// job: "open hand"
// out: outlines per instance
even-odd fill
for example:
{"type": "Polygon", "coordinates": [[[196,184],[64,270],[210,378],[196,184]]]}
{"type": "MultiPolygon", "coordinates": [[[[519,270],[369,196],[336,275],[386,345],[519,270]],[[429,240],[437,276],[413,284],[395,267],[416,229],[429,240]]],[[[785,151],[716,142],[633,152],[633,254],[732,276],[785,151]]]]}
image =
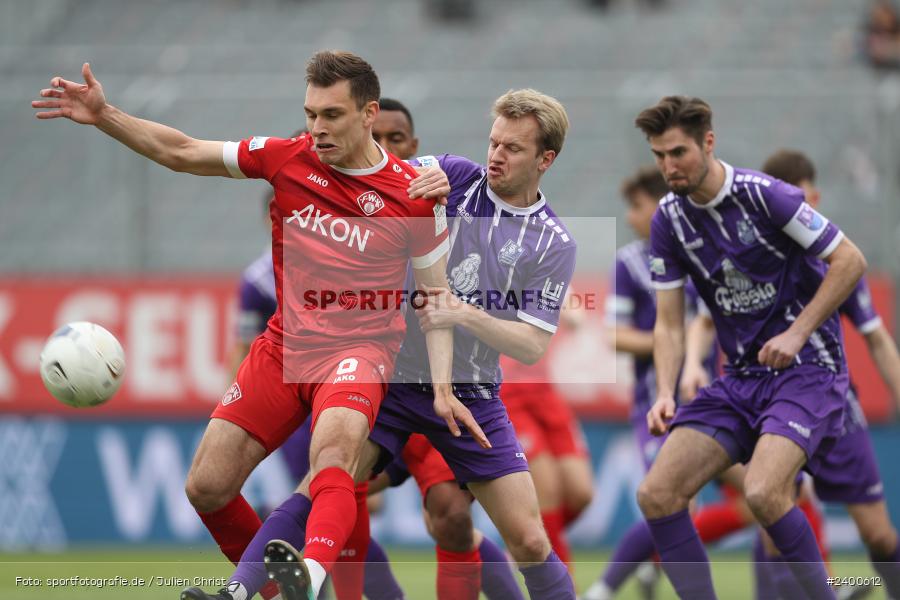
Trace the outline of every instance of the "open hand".
{"type": "Polygon", "coordinates": [[[40,91],[40,97],[49,99],[32,101],[31,106],[37,109],[51,109],[37,112],[35,116],[39,119],[53,119],[63,117],[81,124],[93,125],[98,123],[101,113],[106,106],[106,101],[101,85],[94,77],[88,63],[84,63],[82,69],[84,84],[66,80],[58,76],[53,77],[50,83],[51,87],[40,91]]]}

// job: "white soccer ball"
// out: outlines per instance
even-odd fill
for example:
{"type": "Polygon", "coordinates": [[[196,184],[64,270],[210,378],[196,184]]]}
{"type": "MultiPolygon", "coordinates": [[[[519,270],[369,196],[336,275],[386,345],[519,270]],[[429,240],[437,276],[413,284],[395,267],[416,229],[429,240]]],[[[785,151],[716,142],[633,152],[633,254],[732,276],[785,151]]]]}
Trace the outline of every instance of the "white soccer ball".
{"type": "Polygon", "coordinates": [[[110,399],[121,385],[125,371],[125,356],[121,345],[111,333],[99,325],[88,322],[73,322],[62,327],[52,334],[45,344],[40,356],[40,374],[46,388],[58,401],[73,407],[88,407],[100,405],[110,399]]]}

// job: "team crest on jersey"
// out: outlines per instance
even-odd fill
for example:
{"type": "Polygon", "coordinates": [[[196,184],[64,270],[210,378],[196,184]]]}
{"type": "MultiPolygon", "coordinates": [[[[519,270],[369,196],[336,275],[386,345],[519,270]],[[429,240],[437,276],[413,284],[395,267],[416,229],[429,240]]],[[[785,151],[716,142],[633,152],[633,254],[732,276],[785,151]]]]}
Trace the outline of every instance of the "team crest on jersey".
{"type": "Polygon", "coordinates": [[[257,136],[251,139],[249,143],[248,150],[252,151],[264,148],[266,141],[270,138],[257,136]]]}
{"type": "Polygon", "coordinates": [[[498,259],[500,263],[510,266],[514,266],[524,252],[524,248],[512,240],[507,240],[503,247],[501,249],[498,255],[498,259]]]}
{"type": "Polygon", "coordinates": [[[479,282],[479,268],[482,261],[481,256],[476,253],[471,253],[461,262],[451,270],[450,277],[452,285],[457,292],[462,295],[467,295],[472,293],[478,288],[479,282]]]}
{"type": "Polygon", "coordinates": [[[370,190],[362,194],[357,198],[357,202],[361,210],[368,216],[370,216],[382,209],[385,205],[384,201],[381,198],[375,191],[370,190]]]}
{"type": "Polygon", "coordinates": [[[756,234],[753,225],[749,219],[742,219],[737,221],[736,226],[739,240],[745,245],[752,245],[756,240],[756,234]]]}
{"type": "Polygon", "coordinates": [[[238,400],[242,397],[242,393],[240,387],[236,381],[223,396],[222,401],[221,400],[223,406],[226,406],[238,400]]]}
{"type": "Polygon", "coordinates": [[[665,262],[663,258],[659,257],[650,257],[649,266],[651,273],[661,276],[665,275],[666,271],[665,262]]]}

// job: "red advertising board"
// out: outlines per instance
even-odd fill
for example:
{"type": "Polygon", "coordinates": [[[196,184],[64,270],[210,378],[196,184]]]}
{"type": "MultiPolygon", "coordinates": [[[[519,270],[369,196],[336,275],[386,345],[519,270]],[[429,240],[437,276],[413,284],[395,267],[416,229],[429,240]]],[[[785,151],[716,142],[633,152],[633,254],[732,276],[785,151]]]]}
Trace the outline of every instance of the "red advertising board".
{"type": "MultiPolygon", "coordinates": [[[[231,382],[227,356],[233,330],[237,279],[227,276],[187,277],[0,279],[0,413],[56,413],[76,417],[135,416],[155,418],[207,416],[231,382]],[[38,372],[38,357],[44,341],[58,326],[76,320],[95,321],[108,329],[121,340],[127,356],[126,378],[120,391],[106,406],[90,409],[71,409],[55,401],[43,387],[38,372]]],[[[585,417],[620,420],[627,417],[630,406],[630,361],[612,351],[601,321],[606,277],[598,275],[582,277],[575,283],[583,298],[591,297],[583,325],[576,330],[561,327],[537,371],[527,377],[557,382],[560,393],[585,417]]],[[[864,340],[845,322],[849,362],[866,414],[873,421],[885,421],[894,413],[890,397],[868,355],[864,340]]],[[[889,278],[870,276],[874,304],[893,332],[894,296],[889,278]]]]}
{"type": "Polygon", "coordinates": [[[230,379],[225,357],[232,327],[237,279],[225,277],[89,279],[81,277],[45,279],[0,279],[0,412],[56,412],[71,416],[137,415],[148,417],[208,415],[230,379]],[[58,326],[79,319],[102,324],[119,338],[126,352],[126,377],[118,394],[104,406],[91,409],[71,409],[55,401],[44,388],[39,376],[38,357],[44,341],[58,326]]]}

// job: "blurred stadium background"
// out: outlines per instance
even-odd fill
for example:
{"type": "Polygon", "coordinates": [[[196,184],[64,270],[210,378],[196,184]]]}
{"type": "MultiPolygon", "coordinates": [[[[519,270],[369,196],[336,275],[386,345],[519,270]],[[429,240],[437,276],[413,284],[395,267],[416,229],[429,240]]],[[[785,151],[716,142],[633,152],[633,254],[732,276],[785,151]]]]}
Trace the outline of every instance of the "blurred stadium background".
{"type": "MultiPolygon", "coordinates": [[[[867,52],[865,23],[872,3],[865,0],[644,0],[480,0],[144,0],[6,0],[0,3],[0,182],[0,552],[77,552],[89,546],[183,548],[185,561],[218,556],[182,492],[184,477],[207,415],[228,384],[227,346],[232,335],[236,275],[268,244],[261,203],[267,184],[201,179],[167,172],[98,133],[67,123],[39,123],[28,104],[55,74],[77,80],[82,61],[90,61],[111,102],[133,114],[170,124],[196,137],[233,140],[253,135],[286,135],[303,125],[304,63],[317,48],[345,48],[368,58],[381,77],[383,93],[406,103],[413,112],[422,153],[450,152],[484,159],[491,101],[510,87],[535,87],[562,100],[573,122],[564,151],[543,185],[558,213],[567,217],[617,217],[623,208],[617,191],[622,178],[652,157],[631,122],[638,111],[670,92],[702,96],[714,106],[719,156],[735,165],[757,167],[771,151],[784,146],[806,151],[818,165],[823,210],[861,246],[871,265],[875,302],[892,331],[898,309],[894,291],[900,269],[900,71],[874,66],[867,52]],[[42,341],[57,325],[74,320],[99,321],[121,338],[129,357],[128,377],[120,395],[100,410],[76,411],[57,405],[42,388],[35,368],[42,341]]],[[[570,398],[582,414],[596,469],[597,499],[571,532],[574,543],[592,551],[609,547],[638,515],[633,492],[640,478],[639,459],[626,424],[629,369],[599,343],[598,314],[595,362],[617,365],[618,382],[585,388],[570,398]]],[[[848,334],[852,367],[870,420],[893,516],[900,517],[900,429],[894,421],[896,410],[857,336],[848,334]]],[[[393,490],[374,526],[376,535],[395,548],[427,545],[414,486],[393,490]]],[[[246,494],[261,509],[277,504],[294,486],[276,455],[251,478],[246,494]]],[[[856,533],[843,511],[829,506],[828,536],[836,550],[861,551],[856,533]]],[[[580,266],[582,280],[604,293],[607,266],[595,261],[580,266]]],[[[619,245],[632,237],[623,219],[615,226],[619,245]]],[[[723,548],[745,548],[747,537],[735,536],[723,548]]],[[[6,584],[4,597],[33,597],[6,584]]],[[[566,339],[554,349],[564,358],[566,339]]]]}

